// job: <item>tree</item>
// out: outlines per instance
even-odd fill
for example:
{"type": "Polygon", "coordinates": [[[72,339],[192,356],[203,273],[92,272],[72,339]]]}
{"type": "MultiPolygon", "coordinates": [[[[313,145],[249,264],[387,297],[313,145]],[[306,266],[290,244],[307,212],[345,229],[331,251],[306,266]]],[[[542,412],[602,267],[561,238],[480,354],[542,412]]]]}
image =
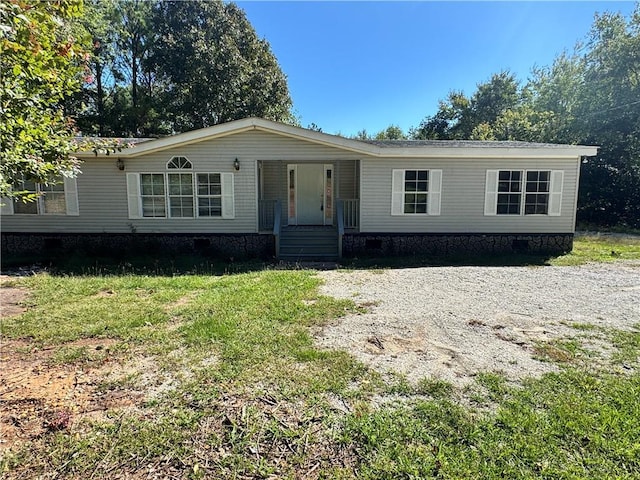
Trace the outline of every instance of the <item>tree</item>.
{"type": "Polygon", "coordinates": [[[598,156],[583,165],[579,201],[579,218],[584,221],[606,225],[620,224],[640,228],[640,3],[627,21],[622,15],[606,13],[596,16],[587,45],[588,49],[583,58],[584,72],[584,84],[574,128],[580,134],[580,142],[600,145],[598,156]]]}
{"type": "Polygon", "coordinates": [[[369,140],[372,138],[365,129],[359,130],[356,134],[351,136],[350,138],[358,140],[369,140]]]}
{"type": "Polygon", "coordinates": [[[162,111],[175,131],[184,131],[253,116],[282,121],[290,119],[291,102],[285,76],[282,72],[266,41],[259,39],[242,10],[232,3],[225,4],[220,1],[206,1],[198,0],[189,2],[171,1],[155,3],[153,8],[154,46],[149,60],[165,80],[167,87],[162,96],[162,111]]]}
{"type": "Polygon", "coordinates": [[[391,125],[378,133],[373,137],[377,140],[403,140],[408,138],[406,134],[402,130],[399,126],[395,125],[391,125]]]}
{"type": "Polygon", "coordinates": [[[116,62],[118,51],[116,44],[116,34],[118,22],[115,12],[115,3],[109,0],[88,0],[85,4],[84,13],[77,26],[77,30],[87,35],[91,43],[91,55],[87,65],[89,73],[86,77],[84,88],[71,107],[76,111],[78,128],[86,134],[96,134],[102,136],[110,135],[112,127],[110,118],[109,103],[113,98],[118,79],[121,75],[117,69],[116,62]]]}
{"type": "Polygon", "coordinates": [[[581,100],[584,96],[584,63],[582,58],[576,54],[571,55],[564,52],[554,59],[553,64],[549,67],[533,67],[532,76],[526,88],[528,95],[525,103],[535,111],[546,115],[544,128],[539,127],[540,131],[539,141],[557,143],[577,143],[580,139],[580,134],[575,127],[575,122],[580,115],[579,110],[581,100]]]}
{"type": "Polygon", "coordinates": [[[158,96],[165,86],[161,87],[155,67],[149,59],[153,43],[152,2],[139,0],[89,0],[80,24],[92,39],[93,48],[90,65],[93,73],[84,88],[81,101],[85,104],[78,114],[78,126],[84,133],[105,136],[146,136],[172,133],[172,129],[159,118],[158,109],[161,100],[158,96]]]}
{"type": "Polygon", "coordinates": [[[82,46],[71,33],[71,22],[81,14],[82,8],[81,0],[60,0],[53,2],[12,0],[0,3],[0,106],[2,114],[0,125],[0,196],[32,201],[33,196],[14,187],[24,179],[46,184],[53,183],[61,176],[74,176],[78,171],[78,161],[69,154],[72,148],[72,123],[64,113],[63,102],[81,86],[85,54],[82,46]]]}
{"type": "Polygon", "coordinates": [[[470,101],[461,91],[450,91],[447,98],[448,99],[439,101],[439,107],[437,113],[424,119],[416,129],[412,129],[410,133],[411,138],[422,140],[443,140],[457,138],[462,132],[467,130],[471,131],[467,125],[470,120],[470,112],[471,108],[470,101]]]}
{"type": "Polygon", "coordinates": [[[470,97],[466,97],[463,92],[456,91],[450,92],[445,101],[440,101],[439,108],[436,114],[425,118],[417,129],[412,130],[411,137],[417,139],[467,139],[487,137],[493,137],[492,127],[498,118],[506,111],[517,108],[521,99],[521,90],[518,82],[513,74],[504,71],[493,75],[488,82],[478,84],[475,93],[470,97]]]}
{"type": "Polygon", "coordinates": [[[195,0],[189,2],[149,0],[90,0],[82,25],[94,38],[92,62],[93,81],[85,86],[83,100],[87,107],[79,115],[78,124],[83,132],[111,136],[149,136],[164,135],[203,127],[235,119],[257,116],[297,124],[290,110],[291,103],[286,80],[267,42],[259,39],[242,10],[232,3],[225,4],[218,0],[211,1],[195,0]]]}
{"type": "Polygon", "coordinates": [[[463,124],[464,129],[462,127],[459,135],[468,136],[475,126],[485,123],[492,126],[500,116],[506,112],[517,108],[521,101],[521,92],[519,83],[513,74],[504,71],[497,74],[494,74],[488,82],[479,84],[476,91],[470,99],[469,118],[467,123],[463,124]]]}
{"type": "Polygon", "coordinates": [[[640,3],[631,17],[608,13],[596,15],[588,40],[571,54],[565,53],[558,56],[550,67],[535,67],[528,83],[522,89],[512,74],[502,72],[492,76],[489,82],[480,85],[470,98],[459,92],[451,92],[445,101],[441,101],[437,113],[424,119],[418,127],[410,132],[412,138],[441,139],[516,140],[541,142],[600,145],[597,158],[586,159],[582,164],[577,220],[604,226],[623,225],[640,228],[640,3]]]}

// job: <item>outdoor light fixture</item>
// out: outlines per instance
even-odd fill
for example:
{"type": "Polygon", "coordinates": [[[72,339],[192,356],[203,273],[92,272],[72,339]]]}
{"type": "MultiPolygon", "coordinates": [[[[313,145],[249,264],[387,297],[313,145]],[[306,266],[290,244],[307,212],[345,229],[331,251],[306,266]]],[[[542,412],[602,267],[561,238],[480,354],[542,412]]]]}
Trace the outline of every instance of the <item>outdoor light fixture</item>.
{"type": "Polygon", "coordinates": [[[117,165],[118,170],[122,171],[125,169],[125,165],[123,160],[120,158],[118,158],[116,162],[116,167],[117,165]]]}
{"type": "Polygon", "coordinates": [[[236,158],[233,163],[233,166],[236,171],[239,171],[240,169],[240,165],[238,159],[239,158],[236,158]]]}

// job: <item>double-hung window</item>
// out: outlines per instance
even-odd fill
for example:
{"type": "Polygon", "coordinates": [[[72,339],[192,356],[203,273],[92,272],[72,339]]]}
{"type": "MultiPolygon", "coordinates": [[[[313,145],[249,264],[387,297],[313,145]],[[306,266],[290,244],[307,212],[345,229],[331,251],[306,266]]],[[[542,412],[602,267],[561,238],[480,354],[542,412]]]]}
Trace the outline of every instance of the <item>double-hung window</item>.
{"type": "Polygon", "coordinates": [[[170,159],[167,163],[165,173],[127,173],[127,182],[129,213],[129,218],[184,218],[205,217],[234,218],[233,173],[205,173],[193,172],[193,165],[186,157],[178,156],[170,159]]]}
{"type": "Polygon", "coordinates": [[[430,169],[394,169],[392,172],[392,202],[391,215],[440,215],[440,206],[442,171],[430,169]]]}
{"type": "Polygon", "coordinates": [[[536,214],[543,214],[545,215],[549,213],[550,179],[551,171],[527,171],[525,182],[525,202],[524,211],[525,215],[536,214]]]}
{"type": "Polygon", "coordinates": [[[220,173],[198,173],[197,179],[198,216],[202,217],[218,217],[222,216],[222,182],[220,173]]]}
{"type": "Polygon", "coordinates": [[[142,208],[142,217],[166,217],[166,212],[165,193],[164,174],[146,173],[140,175],[140,193],[142,208]]]}
{"type": "Polygon", "coordinates": [[[485,200],[485,215],[538,215],[559,216],[561,211],[562,189],[564,172],[556,170],[487,170],[486,175],[485,200]]]}
{"type": "Polygon", "coordinates": [[[517,170],[513,171],[505,170],[499,172],[498,180],[497,215],[518,215],[521,213],[522,187],[522,171],[517,170]]]}
{"type": "Polygon", "coordinates": [[[168,180],[169,212],[171,217],[194,217],[193,183],[193,175],[184,173],[167,173],[168,180]]]}
{"type": "Polygon", "coordinates": [[[25,192],[35,198],[31,201],[13,200],[6,198],[1,199],[3,214],[52,215],[78,215],[79,213],[76,183],[76,179],[64,177],[56,180],[50,183],[36,183],[35,181],[26,179],[13,186],[13,191],[25,192]]]}

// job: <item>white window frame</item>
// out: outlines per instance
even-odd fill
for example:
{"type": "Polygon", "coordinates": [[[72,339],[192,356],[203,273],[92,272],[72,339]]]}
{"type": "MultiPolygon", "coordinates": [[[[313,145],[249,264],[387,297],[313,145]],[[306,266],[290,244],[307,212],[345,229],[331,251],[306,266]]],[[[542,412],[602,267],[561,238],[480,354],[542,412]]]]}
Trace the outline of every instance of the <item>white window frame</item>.
{"type": "Polygon", "coordinates": [[[74,177],[62,177],[61,182],[56,182],[55,185],[62,185],[62,191],[57,191],[52,193],[64,195],[65,212],[46,212],[46,201],[47,185],[35,182],[35,192],[39,196],[33,201],[36,207],[36,213],[23,213],[15,211],[15,204],[17,201],[11,198],[3,197],[0,200],[1,205],[0,212],[3,215],[47,216],[79,216],[79,207],[76,178],[74,177]]]}
{"type": "Polygon", "coordinates": [[[195,205],[194,178],[193,173],[181,170],[171,171],[166,173],[166,193],[167,213],[169,218],[194,218],[195,216],[196,205],[195,205]],[[178,176],[180,180],[179,184],[181,191],[184,185],[188,185],[188,181],[184,184],[182,182],[182,176],[190,176],[191,190],[191,194],[171,194],[171,187],[170,176],[178,176]],[[182,202],[184,198],[189,198],[192,200],[191,211],[191,215],[182,215],[174,216],[172,213],[172,200],[179,199],[181,204],[179,209],[183,209],[182,202]]]}
{"type": "Polygon", "coordinates": [[[174,156],[166,163],[167,170],[192,170],[193,166],[191,161],[185,156],[174,156]]]}
{"type": "Polygon", "coordinates": [[[532,169],[512,169],[505,168],[497,170],[486,170],[485,195],[484,215],[489,216],[512,217],[534,217],[557,216],[561,216],[561,208],[564,178],[564,171],[558,170],[536,168],[532,169]],[[517,171],[521,172],[520,186],[520,206],[519,213],[515,214],[497,214],[498,195],[505,192],[498,192],[499,174],[502,171],[517,171]],[[525,213],[526,197],[526,182],[528,172],[542,172],[545,171],[549,172],[549,192],[529,192],[532,194],[548,194],[547,214],[534,213],[530,214],[525,213]]]}
{"type": "Polygon", "coordinates": [[[167,171],[165,175],[166,195],[166,218],[193,219],[196,215],[196,204],[195,187],[192,162],[185,156],[173,156],[166,164],[167,171]],[[177,195],[171,193],[171,187],[170,176],[178,176],[180,188],[182,191],[183,184],[181,180],[183,175],[188,175],[191,180],[191,195],[185,195],[181,193],[177,195]],[[172,213],[172,200],[180,199],[180,210],[183,209],[182,203],[184,198],[191,198],[191,215],[180,215],[174,216],[172,213]]]}
{"type": "Polygon", "coordinates": [[[140,212],[141,218],[155,219],[168,217],[168,193],[166,173],[162,172],[140,172],[138,175],[140,212]],[[164,205],[164,215],[145,216],[143,206],[143,198],[148,197],[159,197],[162,195],[143,195],[142,190],[142,175],[161,176],[163,181],[163,194],[162,194],[164,205]]]}
{"type": "Polygon", "coordinates": [[[416,167],[415,168],[395,169],[392,170],[392,185],[391,216],[397,216],[421,217],[428,216],[440,216],[441,210],[442,170],[416,167]],[[414,192],[405,192],[405,185],[406,171],[426,171],[428,179],[427,191],[422,193],[427,194],[427,207],[426,212],[414,213],[405,213],[405,194],[414,192]]]}
{"type": "MultiPolygon", "coordinates": [[[[205,173],[201,172],[196,175],[195,183],[196,185],[196,191],[194,192],[195,200],[196,205],[195,206],[198,218],[221,218],[223,213],[223,189],[222,184],[223,182],[221,173],[217,172],[205,173]],[[213,194],[209,193],[205,195],[199,193],[199,186],[200,188],[199,178],[197,178],[201,175],[207,175],[207,184],[209,189],[212,184],[210,181],[210,175],[219,175],[220,179],[220,194],[213,194]],[[205,199],[220,199],[220,215],[200,215],[200,198],[205,199]]],[[[208,210],[212,209],[209,205],[208,210]]]]}
{"type": "Polygon", "coordinates": [[[234,174],[226,172],[202,172],[188,171],[192,178],[193,185],[192,194],[194,209],[194,216],[190,217],[170,217],[170,200],[168,179],[168,175],[175,173],[188,173],[183,170],[177,169],[171,169],[171,171],[165,172],[128,172],[126,175],[126,182],[127,190],[129,219],[140,219],[147,220],[160,219],[187,220],[196,218],[217,220],[222,219],[226,220],[235,218],[234,174]],[[197,174],[219,174],[221,179],[221,216],[200,216],[198,212],[197,174]],[[146,174],[159,175],[163,175],[164,188],[165,216],[144,217],[142,209],[141,176],[146,174]]]}

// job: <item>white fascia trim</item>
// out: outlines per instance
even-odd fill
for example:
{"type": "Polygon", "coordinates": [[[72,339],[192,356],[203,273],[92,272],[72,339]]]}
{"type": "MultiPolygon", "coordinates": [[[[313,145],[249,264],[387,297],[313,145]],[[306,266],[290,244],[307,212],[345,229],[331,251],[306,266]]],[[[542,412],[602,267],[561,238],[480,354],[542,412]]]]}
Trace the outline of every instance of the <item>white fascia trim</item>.
{"type": "Polygon", "coordinates": [[[583,156],[592,156],[597,155],[598,147],[584,146],[562,146],[564,147],[541,148],[525,148],[475,147],[426,147],[404,148],[385,148],[375,155],[376,157],[391,158],[443,158],[510,159],[524,158],[551,159],[573,159],[583,156]]]}
{"type": "MultiPolygon", "coordinates": [[[[253,130],[277,134],[337,148],[370,155],[379,156],[381,151],[379,147],[354,140],[305,129],[258,118],[248,118],[184,133],[146,142],[108,157],[133,158],[146,154],[157,152],[178,146],[182,146],[253,130]]],[[[74,155],[80,158],[96,158],[95,152],[79,152],[74,155]]],[[[107,158],[105,154],[101,154],[96,157],[107,158]]]]}

